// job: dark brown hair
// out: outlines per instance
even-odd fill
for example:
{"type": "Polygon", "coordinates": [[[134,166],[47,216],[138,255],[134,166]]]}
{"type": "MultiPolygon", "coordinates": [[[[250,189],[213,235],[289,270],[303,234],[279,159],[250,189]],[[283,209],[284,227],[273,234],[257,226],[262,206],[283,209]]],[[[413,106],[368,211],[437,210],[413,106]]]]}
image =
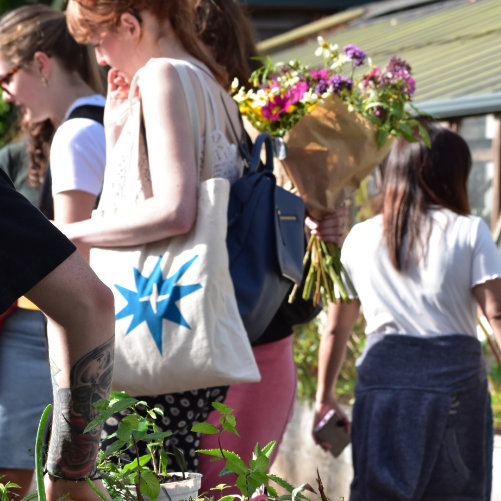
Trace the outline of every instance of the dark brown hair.
{"type": "Polygon", "coordinates": [[[92,36],[115,31],[119,25],[122,14],[129,13],[133,15],[141,22],[140,11],[148,11],[160,22],[165,20],[169,21],[175,34],[187,52],[207,65],[219,81],[224,77],[224,72],[215,61],[208,57],[202,49],[195,28],[195,12],[189,0],[70,0],[67,11],[69,29],[75,39],[81,42],[88,42],[92,36]]]}
{"type": "Polygon", "coordinates": [[[428,131],[431,147],[427,146],[421,138],[415,142],[409,142],[402,138],[397,138],[385,163],[384,171],[382,207],[384,237],[387,244],[391,262],[396,269],[400,271],[406,266],[410,259],[419,260],[425,251],[427,236],[428,208],[435,206],[443,207],[464,216],[470,212],[467,189],[467,182],[471,167],[471,155],[468,145],[458,134],[430,119],[422,118],[421,122],[428,131]],[[401,253],[406,238],[406,249],[404,257],[401,253]]]}
{"type": "Polygon", "coordinates": [[[232,81],[236,76],[241,86],[250,87],[249,78],[253,70],[257,69],[262,63],[256,58],[259,56],[252,27],[247,14],[241,4],[235,0],[192,0],[196,16],[196,28],[199,38],[211,52],[217,63],[226,69],[227,79],[221,84],[228,89],[232,81]]]}
{"type": "MultiPolygon", "coordinates": [[[[34,54],[39,51],[57,59],[65,70],[71,73],[75,72],[98,93],[105,93],[105,79],[96,62],[94,53],[87,46],[78,44],[69,33],[64,13],[40,4],[21,6],[11,11],[0,18],[0,51],[3,57],[18,65],[28,64],[33,58],[34,54]]],[[[29,185],[36,187],[40,185],[48,163],[49,149],[54,130],[54,126],[48,120],[37,124],[28,124],[21,119],[21,127],[29,137],[28,150],[30,163],[29,178],[29,185]]]]}
{"type": "Polygon", "coordinates": [[[75,72],[97,92],[104,93],[105,88],[103,79],[93,53],[87,46],[78,44],[69,33],[66,22],[66,17],[64,13],[40,4],[34,4],[20,7],[11,11],[0,18],[0,51],[5,58],[17,65],[27,64],[32,60],[35,53],[39,51],[56,58],[68,72],[75,72]]]}

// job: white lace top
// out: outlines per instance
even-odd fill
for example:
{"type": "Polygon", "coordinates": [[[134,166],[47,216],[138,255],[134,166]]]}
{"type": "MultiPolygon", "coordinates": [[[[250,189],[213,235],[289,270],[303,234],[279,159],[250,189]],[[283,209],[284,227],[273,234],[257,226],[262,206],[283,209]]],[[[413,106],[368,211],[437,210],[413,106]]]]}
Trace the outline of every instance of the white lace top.
{"type": "MultiPolygon", "coordinates": [[[[120,135],[112,151],[108,153],[108,162],[106,167],[104,183],[98,211],[115,211],[121,207],[128,206],[132,203],[136,203],[152,196],[151,179],[150,175],[144,135],[141,131],[140,84],[142,78],[149,78],[148,74],[153,66],[159,64],[165,64],[165,60],[159,59],[151,59],[146,65],[137,72],[132,81],[129,96],[129,112],[120,135]]],[[[214,128],[211,132],[213,177],[221,177],[227,179],[232,183],[242,175],[243,169],[243,161],[240,156],[237,145],[229,141],[221,129],[216,111],[213,97],[208,86],[203,78],[200,70],[188,62],[176,60],[175,65],[182,64],[190,71],[197,73],[199,78],[193,79],[206,86],[210,98],[214,128]]],[[[204,138],[201,137],[201,146],[199,165],[201,166],[204,153],[204,138]]]]}

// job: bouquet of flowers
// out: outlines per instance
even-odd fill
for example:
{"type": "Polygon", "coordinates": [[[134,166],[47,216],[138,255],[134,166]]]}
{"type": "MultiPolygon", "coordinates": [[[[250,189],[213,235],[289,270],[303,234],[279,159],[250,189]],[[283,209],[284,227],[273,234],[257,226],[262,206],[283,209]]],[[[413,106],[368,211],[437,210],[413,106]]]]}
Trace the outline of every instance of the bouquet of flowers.
{"type": "MultiPolygon", "coordinates": [[[[254,87],[248,91],[233,82],[233,94],[244,117],[260,132],[268,132],[275,140],[275,152],[294,188],[303,199],[308,214],[317,219],[334,210],[356,190],[362,180],[381,162],[391,146],[391,137],[400,136],[414,142],[416,131],[427,141],[426,131],[415,118],[417,111],[410,102],[416,86],[409,64],[396,56],[391,57],[384,69],[374,66],[363,50],[353,45],[346,45],[341,51],[337,45],[329,44],[319,37],[316,55],[322,57],[323,64],[313,68],[296,61],[274,64],[269,58],[249,78],[254,87]],[[368,70],[362,71],[367,64],[368,70]]],[[[308,244],[304,262],[309,264],[303,295],[305,299],[312,297],[316,304],[322,295],[325,301],[335,301],[334,284],[342,301],[354,295],[353,288],[341,265],[340,250],[335,244],[322,242],[313,235],[308,244]]]]}

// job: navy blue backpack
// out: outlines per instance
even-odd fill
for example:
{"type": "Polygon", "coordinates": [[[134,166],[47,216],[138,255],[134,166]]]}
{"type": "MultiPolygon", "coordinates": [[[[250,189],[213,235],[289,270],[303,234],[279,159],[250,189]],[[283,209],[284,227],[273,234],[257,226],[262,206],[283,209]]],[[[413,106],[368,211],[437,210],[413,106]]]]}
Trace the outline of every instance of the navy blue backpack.
{"type": "Polygon", "coordinates": [[[263,334],[294,283],[300,284],[303,273],[303,260],[305,248],[304,223],[305,211],[304,204],[301,198],[278,186],[273,171],[273,148],[271,137],[266,133],[261,133],[252,144],[247,135],[239,144],[241,154],[246,161],[247,166],[242,177],[231,186],[228,210],[228,222],[227,243],[230,269],[240,314],[252,345],[263,334]],[[265,147],[266,161],[262,163],[260,156],[263,146],[265,147]]]}

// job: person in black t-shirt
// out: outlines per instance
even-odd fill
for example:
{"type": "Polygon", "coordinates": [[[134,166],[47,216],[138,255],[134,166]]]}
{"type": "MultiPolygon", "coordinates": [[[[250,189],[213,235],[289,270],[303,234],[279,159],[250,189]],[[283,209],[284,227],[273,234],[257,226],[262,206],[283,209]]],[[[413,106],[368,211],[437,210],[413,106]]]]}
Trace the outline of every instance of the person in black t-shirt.
{"type": "Polygon", "coordinates": [[[71,499],[79,501],[93,500],[98,498],[83,478],[95,475],[100,429],[83,435],[84,428],[98,414],[91,404],[98,399],[109,397],[113,363],[114,331],[114,309],[112,293],[96,276],[76,250],[74,245],[26,199],[16,191],[5,173],[0,170],[0,230],[2,237],[0,247],[0,313],[4,311],[23,293],[46,314],[48,319],[48,336],[54,398],[52,429],[46,466],[48,473],[45,477],[47,500],[57,500],[67,493],[71,499]]]}

